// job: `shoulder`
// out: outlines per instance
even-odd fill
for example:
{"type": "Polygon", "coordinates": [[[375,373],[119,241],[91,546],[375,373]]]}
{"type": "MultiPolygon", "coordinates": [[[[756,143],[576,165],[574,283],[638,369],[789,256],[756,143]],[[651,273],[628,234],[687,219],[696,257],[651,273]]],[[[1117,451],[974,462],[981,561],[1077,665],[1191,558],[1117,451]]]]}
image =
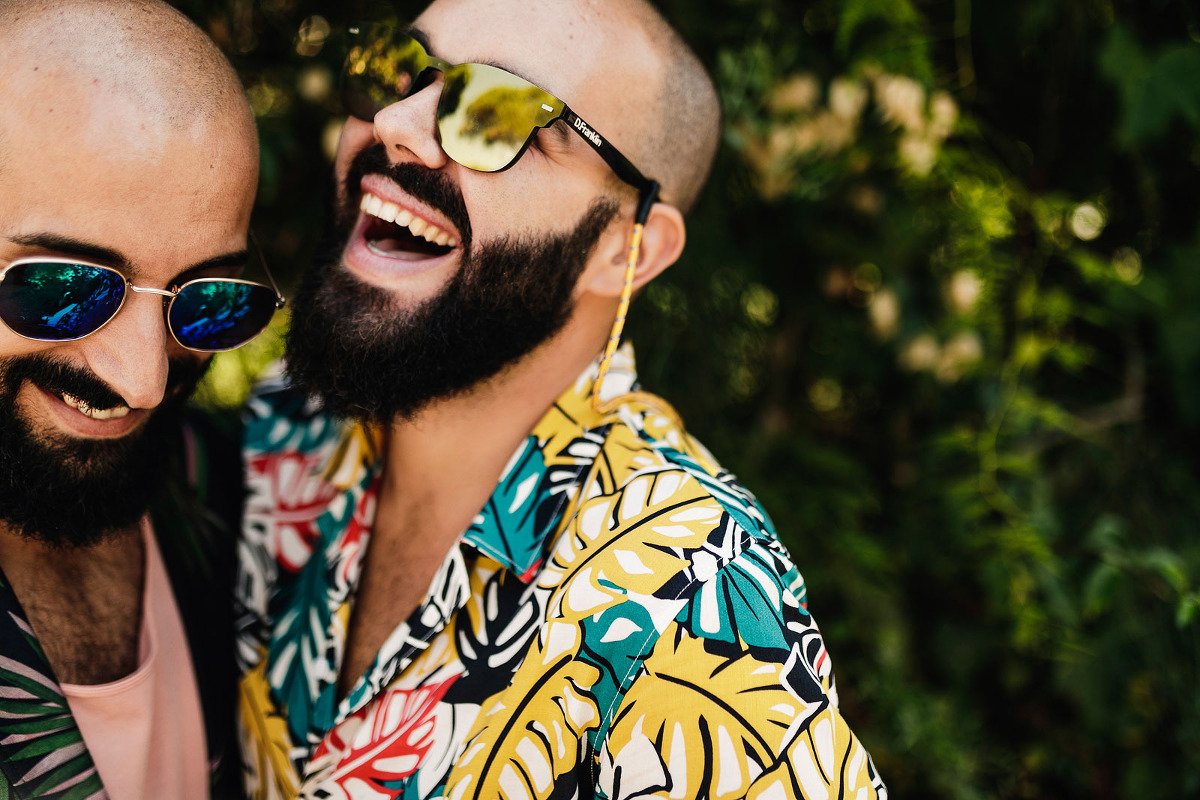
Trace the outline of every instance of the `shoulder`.
{"type": "MultiPolygon", "coordinates": [[[[573,607],[573,587],[590,585],[597,592],[577,591],[574,596],[599,600],[603,592],[620,598],[611,609],[627,617],[639,606],[645,610],[655,633],[661,634],[671,620],[690,625],[704,638],[731,643],[741,638],[746,644],[792,649],[785,631],[807,625],[804,582],[785,547],[779,542],[770,519],[753,494],[715,460],[670,414],[622,412],[610,428],[583,496],[560,537],[549,567],[561,570],[567,608],[573,607]]],[[[592,611],[580,605],[582,622],[592,611]]]]}
{"type": "Polygon", "coordinates": [[[686,794],[734,788],[738,797],[776,784],[835,795],[839,786],[876,794],[883,788],[865,751],[839,714],[831,664],[820,631],[807,610],[804,580],[756,498],[668,415],[625,413],[609,432],[600,458],[608,461],[586,493],[573,526],[573,551],[560,541],[556,563],[572,566],[562,593],[564,607],[582,628],[582,652],[602,677],[595,687],[615,687],[597,694],[601,722],[595,779],[612,797],[634,788],[649,794],[653,788],[687,786],[686,794]]]}
{"type": "Polygon", "coordinates": [[[599,458],[603,468],[597,471],[596,485],[588,487],[588,504],[603,507],[606,502],[620,502],[619,512],[614,519],[618,532],[648,525],[659,532],[675,533],[685,540],[682,530],[707,531],[702,549],[726,564],[752,543],[781,550],[772,521],[755,496],[696,439],[687,432],[669,405],[660,407],[642,404],[622,408],[609,428],[599,458]]]}

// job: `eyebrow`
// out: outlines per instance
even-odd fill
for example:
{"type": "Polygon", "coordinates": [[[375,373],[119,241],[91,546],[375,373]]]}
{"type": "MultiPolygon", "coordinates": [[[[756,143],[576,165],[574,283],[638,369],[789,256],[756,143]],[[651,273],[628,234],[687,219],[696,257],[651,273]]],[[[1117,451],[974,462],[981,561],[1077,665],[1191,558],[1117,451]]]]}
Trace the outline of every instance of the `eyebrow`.
{"type": "MultiPolygon", "coordinates": [[[[114,249],[59,234],[47,233],[31,233],[7,237],[9,241],[15,244],[30,247],[36,247],[72,257],[93,261],[116,267],[127,273],[133,272],[132,264],[126,256],[114,249]]],[[[217,256],[188,267],[180,272],[175,278],[193,272],[208,269],[228,267],[244,267],[247,263],[249,254],[248,250],[242,250],[217,256]]]]}

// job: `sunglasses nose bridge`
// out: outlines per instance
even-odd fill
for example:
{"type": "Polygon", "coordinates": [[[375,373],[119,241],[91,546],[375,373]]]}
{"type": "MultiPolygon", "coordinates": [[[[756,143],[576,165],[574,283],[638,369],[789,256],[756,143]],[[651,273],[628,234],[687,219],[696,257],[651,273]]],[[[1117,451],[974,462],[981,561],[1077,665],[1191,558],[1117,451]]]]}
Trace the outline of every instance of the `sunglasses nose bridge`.
{"type": "Polygon", "coordinates": [[[157,289],[150,287],[140,287],[128,282],[127,286],[132,292],[140,294],[156,294],[166,298],[174,298],[178,292],[167,290],[157,289]]]}

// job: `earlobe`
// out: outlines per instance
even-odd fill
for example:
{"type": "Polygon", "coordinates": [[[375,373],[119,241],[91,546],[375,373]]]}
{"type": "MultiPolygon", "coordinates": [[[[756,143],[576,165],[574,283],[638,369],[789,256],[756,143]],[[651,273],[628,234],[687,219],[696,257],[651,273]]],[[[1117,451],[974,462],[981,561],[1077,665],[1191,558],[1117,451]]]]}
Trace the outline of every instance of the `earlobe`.
{"type": "MultiPolygon", "coordinates": [[[[633,290],[637,291],[675,262],[682,252],[686,239],[686,227],[681,213],[675,206],[660,202],[653,206],[642,233],[637,266],[634,273],[633,290]]],[[[597,295],[619,297],[624,283],[633,226],[627,223],[613,226],[613,232],[620,231],[608,244],[602,264],[594,270],[586,289],[597,295]]]]}

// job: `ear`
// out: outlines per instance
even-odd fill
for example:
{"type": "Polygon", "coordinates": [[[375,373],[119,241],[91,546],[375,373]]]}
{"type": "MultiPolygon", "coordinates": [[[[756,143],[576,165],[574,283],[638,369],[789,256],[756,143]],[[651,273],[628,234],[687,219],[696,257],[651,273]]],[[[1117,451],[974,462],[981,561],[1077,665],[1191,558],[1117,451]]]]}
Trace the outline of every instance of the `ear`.
{"type": "MultiPolygon", "coordinates": [[[[637,291],[675,262],[682,252],[686,239],[686,228],[681,211],[672,205],[660,202],[653,205],[644,227],[637,267],[634,274],[633,289],[637,291]]],[[[601,296],[619,297],[623,286],[628,258],[632,225],[625,221],[613,223],[602,238],[592,262],[582,280],[579,289],[601,296]]]]}

